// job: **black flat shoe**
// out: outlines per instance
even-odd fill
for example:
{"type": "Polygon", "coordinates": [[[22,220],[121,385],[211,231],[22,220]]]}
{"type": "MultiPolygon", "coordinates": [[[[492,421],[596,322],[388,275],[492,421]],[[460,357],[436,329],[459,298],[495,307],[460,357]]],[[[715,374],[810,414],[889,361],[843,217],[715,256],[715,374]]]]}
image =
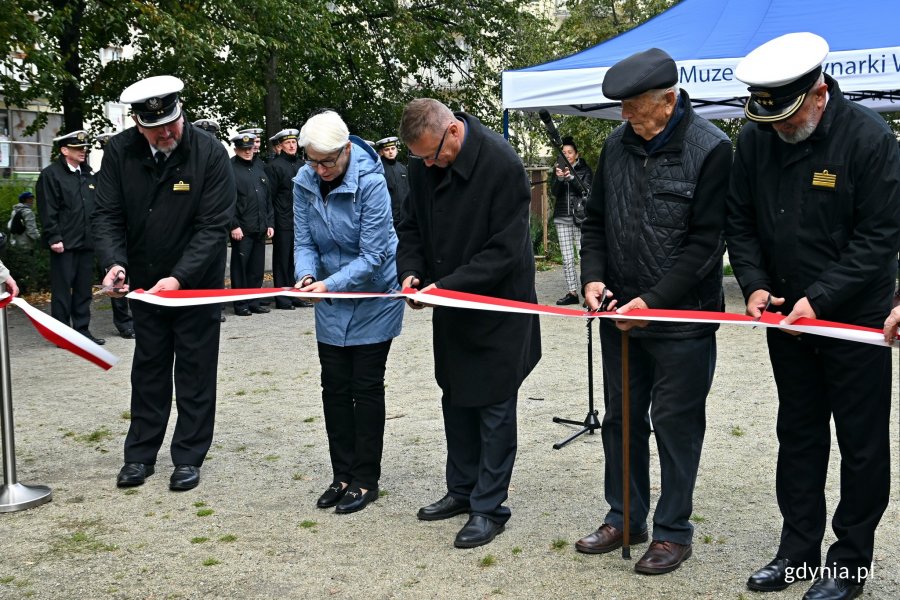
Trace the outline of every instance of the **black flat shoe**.
{"type": "Polygon", "coordinates": [[[317,508],[329,508],[335,506],[341,498],[343,498],[347,491],[349,486],[343,488],[341,482],[335,481],[327,488],[325,492],[321,495],[316,504],[317,508]]]}
{"type": "Polygon", "coordinates": [[[251,312],[249,308],[244,308],[242,309],[235,309],[234,314],[237,316],[251,316],[251,312]]]}
{"type": "Polygon", "coordinates": [[[802,600],[852,600],[862,594],[864,585],[855,583],[847,579],[832,578],[818,579],[804,595],[802,600]]]}
{"type": "Polygon", "coordinates": [[[500,533],[505,530],[505,526],[495,522],[481,515],[472,515],[464,527],[460,530],[455,539],[454,546],[458,548],[472,548],[484,545],[490,542],[500,533]]]}
{"type": "Polygon", "coordinates": [[[265,314],[270,312],[270,309],[260,306],[251,306],[249,309],[251,313],[258,314],[265,314]]]}
{"type": "Polygon", "coordinates": [[[292,306],[300,308],[309,308],[315,306],[313,302],[303,299],[294,299],[292,302],[292,306]]]}
{"type": "Polygon", "coordinates": [[[125,339],[135,339],[135,333],[133,329],[127,329],[125,330],[124,330],[119,333],[120,337],[124,338],[125,339]]]}
{"type": "Polygon", "coordinates": [[[81,334],[93,342],[98,345],[104,345],[106,342],[106,339],[94,337],[89,331],[82,331],[81,334]]]}
{"type": "Polygon", "coordinates": [[[418,510],[417,517],[420,520],[428,521],[441,520],[451,518],[457,515],[469,512],[470,508],[469,504],[458,500],[448,494],[439,500],[418,510]]]}
{"type": "Polygon", "coordinates": [[[746,586],[751,590],[765,592],[778,591],[783,590],[793,583],[801,579],[796,576],[797,568],[804,564],[784,558],[777,557],[769,563],[752,574],[747,581],[746,586]]]}
{"type": "Polygon", "coordinates": [[[117,487],[123,488],[139,486],[145,483],[146,478],[155,473],[155,465],[131,462],[124,464],[117,477],[117,487]]]}
{"type": "Polygon", "coordinates": [[[348,486],[343,497],[336,505],[335,510],[336,514],[347,514],[361,510],[371,502],[377,499],[379,492],[377,487],[369,490],[363,493],[359,487],[355,486],[352,487],[348,486]]]}
{"type": "Polygon", "coordinates": [[[170,478],[170,490],[177,491],[185,491],[197,487],[200,481],[199,467],[191,465],[177,465],[170,478]]]}
{"type": "Polygon", "coordinates": [[[556,305],[564,306],[565,305],[574,305],[579,303],[578,294],[567,293],[565,296],[556,301],[556,305]]]}
{"type": "Polygon", "coordinates": [[[287,305],[276,305],[275,308],[279,310],[295,310],[295,308],[293,304],[289,304],[287,305]]]}

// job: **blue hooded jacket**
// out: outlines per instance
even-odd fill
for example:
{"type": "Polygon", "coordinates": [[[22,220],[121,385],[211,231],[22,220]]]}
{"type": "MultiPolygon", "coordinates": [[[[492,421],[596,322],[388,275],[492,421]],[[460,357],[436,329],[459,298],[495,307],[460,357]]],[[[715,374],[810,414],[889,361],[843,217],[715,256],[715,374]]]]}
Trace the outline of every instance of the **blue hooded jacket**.
{"type": "MultiPolygon", "coordinates": [[[[364,141],[351,135],[350,159],[342,183],[323,199],[320,190],[320,179],[313,168],[304,164],[293,180],[295,279],[308,275],[325,283],[330,292],[387,292],[397,288],[396,253],[398,241],[393,225],[391,203],[379,157],[364,141]]],[[[377,343],[396,337],[400,333],[405,303],[401,299],[381,299],[337,300],[318,302],[315,309],[317,341],[340,347],[377,343]]]]}

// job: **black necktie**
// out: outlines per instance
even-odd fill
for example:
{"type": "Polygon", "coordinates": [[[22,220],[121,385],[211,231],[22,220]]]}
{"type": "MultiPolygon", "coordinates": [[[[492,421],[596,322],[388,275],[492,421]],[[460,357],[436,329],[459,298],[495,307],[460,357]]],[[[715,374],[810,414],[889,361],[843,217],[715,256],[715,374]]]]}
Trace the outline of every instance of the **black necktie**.
{"type": "Polygon", "coordinates": [[[157,151],[154,156],[156,163],[156,172],[157,176],[161,176],[163,171],[166,159],[166,155],[161,151],[157,151]]]}

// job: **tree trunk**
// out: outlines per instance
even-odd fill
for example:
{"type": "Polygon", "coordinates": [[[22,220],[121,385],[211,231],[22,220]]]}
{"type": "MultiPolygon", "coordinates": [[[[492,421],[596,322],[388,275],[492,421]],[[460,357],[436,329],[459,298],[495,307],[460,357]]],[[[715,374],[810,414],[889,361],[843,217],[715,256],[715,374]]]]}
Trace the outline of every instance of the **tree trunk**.
{"type": "Polygon", "coordinates": [[[85,12],[86,0],[77,0],[73,2],[65,0],[53,0],[53,5],[58,12],[65,10],[70,11],[69,17],[66,21],[59,36],[59,51],[64,64],[64,68],[71,78],[63,83],[61,91],[61,101],[63,110],[64,126],[64,132],[70,132],[84,128],[84,113],[82,104],[80,47],[81,35],[81,22],[85,12]]]}
{"type": "Polygon", "coordinates": [[[277,51],[271,47],[264,71],[265,89],[265,106],[266,134],[265,147],[269,147],[268,139],[272,137],[282,129],[282,116],[281,87],[277,80],[278,62],[277,51]]]}

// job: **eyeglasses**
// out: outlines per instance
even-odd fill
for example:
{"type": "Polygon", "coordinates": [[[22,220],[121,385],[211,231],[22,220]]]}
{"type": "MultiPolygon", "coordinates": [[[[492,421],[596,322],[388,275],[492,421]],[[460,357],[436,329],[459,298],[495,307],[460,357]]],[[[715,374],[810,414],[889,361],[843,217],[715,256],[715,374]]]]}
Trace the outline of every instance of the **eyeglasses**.
{"type": "Polygon", "coordinates": [[[310,159],[309,158],[305,159],[305,163],[309,166],[314,169],[318,166],[321,166],[327,169],[334,168],[346,148],[346,145],[341,148],[338,155],[333,158],[320,160],[310,159]]]}
{"type": "Polygon", "coordinates": [[[449,128],[453,123],[449,123],[445,129],[442,136],[438,147],[433,157],[424,157],[416,155],[410,152],[408,157],[425,161],[426,160],[437,161],[441,151],[447,135],[449,128]]]}

